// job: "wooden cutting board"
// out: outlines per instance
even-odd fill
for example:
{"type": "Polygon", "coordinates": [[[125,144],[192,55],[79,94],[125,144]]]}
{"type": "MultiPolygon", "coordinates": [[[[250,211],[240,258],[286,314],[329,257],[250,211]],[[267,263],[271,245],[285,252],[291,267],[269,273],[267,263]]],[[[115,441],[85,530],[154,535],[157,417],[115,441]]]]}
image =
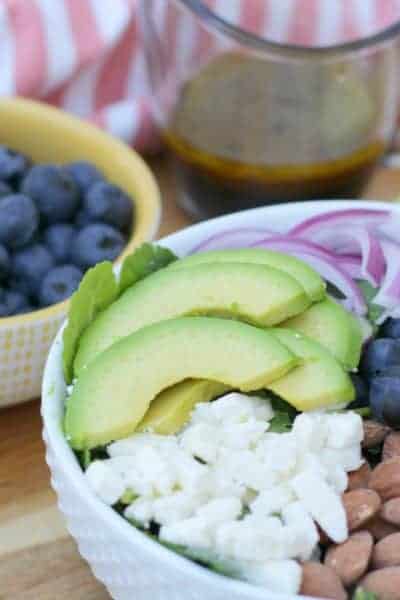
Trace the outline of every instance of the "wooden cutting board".
{"type": "MultiPolygon", "coordinates": [[[[80,558],[74,542],[68,535],[62,518],[56,507],[54,494],[49,486],[49,474],[44,459],[38,400],[24,405],[0,411],[0,600],[108,600],[109,596],[103,586],[95,580],[85,562],[80,558]]],[[[191,221],[175,204],[176,191],[171,173],[164,159],[156,159],[152,164],[160,183],[164,200],[164,213],[159,237],[188,225],[191,221]]],[[[382,169],[378,170],[366,193],[366,198],[388,200],[400,196],[400,170],[382,169]]]]}

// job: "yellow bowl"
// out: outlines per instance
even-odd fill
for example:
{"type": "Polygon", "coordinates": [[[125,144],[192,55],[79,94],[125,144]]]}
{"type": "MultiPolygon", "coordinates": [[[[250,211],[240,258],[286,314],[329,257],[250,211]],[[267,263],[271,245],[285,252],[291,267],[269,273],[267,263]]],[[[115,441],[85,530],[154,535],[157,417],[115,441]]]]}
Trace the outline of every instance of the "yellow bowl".
{"type": "MultiPolygon", "coordinates": [[[[6,99],[0,101],[0,144],[4,144],[31,157],[35,163],[52,162],[61,164],[76,160],[88,160],[99,168],[109,180],[119,185],[132,197],[135,208],[135,221],[131,239],[117,262],[141,243],[154,237],[159,226],[161,211],[160,193],[156,182],[148,167],[138,154],[122,143],[85,122],[47,105],[23,99],[6,99]]],[[[20,403],[40,395],[41,378],[48,351],[56,334],[68,311],[68,301],[24,315],[0,319],[0,407],[20,403]]]]}

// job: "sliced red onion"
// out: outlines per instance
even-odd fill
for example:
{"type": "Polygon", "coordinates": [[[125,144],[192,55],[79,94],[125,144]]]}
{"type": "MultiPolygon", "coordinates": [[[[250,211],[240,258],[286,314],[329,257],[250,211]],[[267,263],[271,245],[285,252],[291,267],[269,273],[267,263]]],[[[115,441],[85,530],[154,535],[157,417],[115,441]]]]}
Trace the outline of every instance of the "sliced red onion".
{"type": "Polygon", "coordinates": [[[330,231],[334,227],[350,226],[351,227],[359,226],[368,228],[377,227],[387,221],[391,215],[391,211],[375,209],[363,209],[348,209],[329,212],[316,215],[303,221],[291,229],[289,233],[296,236],[303,236],[307,237],[313,234],[320,234],[322,230],[328,227],[330,231]]]}
{"type": "Polygon", "coordinates": [[[378,293],[374,299],[374,303],[390,311],[399,311],[400,301],[400,245],[391,240],[385,238],[381,240],[381,245],[387,266],[385,275],[378,293]]]}
{"type": "Polygon", "coordinates": [[[366,228],[348,226],[343,228],[323,232],[323,234],[318,236],[318,243],[324,247],[338,254],[338,258],[344,249],[349,250],[361,256],[361,263],[360,278],[367,280],[376,287],[380,284],[384,275],[386,269],[385,258],[382,250],[380,241],[377,236],[366,228]]]}
{"type": "Polygon", "coordinates": [[[336,260],[337,259],[336,255],[327,249],[320,245],[311,241],[300,238],[297,238],[289,234],[279,234],[275,233],[267,236],[260,240],[255,240],[249,247],[258,247],[261,241],[262,247],[267,247],[266,244],[271,246],[275,246],[279,252],[285,252],[284,248],[289,247],[294,250],[301,252],[313,254],[332,260],[336,260]]]}
{"type": "Polygon", "coordinates": [[[193,248],[190,254],[207,251],[216,250],[242,248],[247,247],[269,235],[276,235],[277,233],[264,228],[244,228],[236,228],[220,232],[211,236],[193,248]]]}
{"type": "Polygon", "coordinates": [[[342,293],[345,298],[345,303],[350,310],[354,310],[357,314],[362,315],[368,311],[361,291],[350,275],[339,265],[337,260],[326,250],[320,253],[315,250],[315,245],[309,243],[302,240],[293,239],[291,236],[277,236],[270,237],[253,244],[253,247],[261,247],[286,253],[295,256],[307,263],[317,271],[323,278],[331,283],[342,293]]]}
{"type": "Polygon", "coordinates": [[[337,255],[335,258],[338,263],[341,267],[348,275],[354,279],[362,279],[361,268],[362,262],[360,257],[355,255],[337,255]]]}

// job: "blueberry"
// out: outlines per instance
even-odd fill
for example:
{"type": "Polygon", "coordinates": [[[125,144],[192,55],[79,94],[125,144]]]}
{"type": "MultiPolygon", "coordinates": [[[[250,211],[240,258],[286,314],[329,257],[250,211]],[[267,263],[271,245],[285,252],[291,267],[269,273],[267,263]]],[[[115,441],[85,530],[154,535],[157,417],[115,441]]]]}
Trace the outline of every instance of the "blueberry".
{"type": "Polygon", "coordinates": [[[39,215],[35,205],[31,198],[22,194],[14,194],[6,196],[0,198],[0,242],[10,248],[20,248],[30,243],[33,239],[38,229],[39,223],[39,215]]]}
{"type": "Polygon", "coordinates": [[[400,429],[400,367],[385,370],[381,375],[374,378],[371,383],[370,392],[370,402],[372,413],[375,419],[382,422],[395,429],[400,429]]]}
{"type": "Polygon", "coordinates": [[[4,301],[4,296],[5,292],[3,288],[0,287],[0,318],[8,317],[9,315],[8,307],[6,305],[4,301]]]}
{"type": "Polygon", "coordinates": [[[2,181],[0,181],[0,197],[11,195],[13,194],[13,190],[12,189],[9,185],[2,181]]]}
{"type": "Polygon", "coordinates": [[[26,173],[30,165],[29,159],[23,155],[4,146],[0,146],[0,180],[16,184],[26,173]]]}
{"type": "Polygon", "coordinates": [[[78,287],[83,275],[82,271],[75,266],[71,265],[63,265],[53,269],[47,274],[42,283],[39,298],[40,306],[46,306],[58,303],[70,297],[75,292],[78,287]]]}
{"type": "Polygon", "coordinates": [[[72,221],[78,209],[80,199],[79,190],[71,176],[61,168],[54,165],[37,165],[32,168],[23,182],[22,187],[22,191],[34,200],[38,208],[40,214],[44,222],[48,224],[67,222],[72,221]]]}
{"type": "Polygon", "coordinates": [[[86,269],[93,266],[99,262],[108,260],[113,262],[121,253],[125,245],[125,241],[121,233],[109,225],[99,224],[93,224],[82,229],[75,238],[72,249],[72,261],[79,267],[86,269]]]}
{"type": "Polygon", "coordinates": [[[25,296],[31,298],[32,292],[31,288],[30,283],[27,279],[21,278],[12,274],[8,281],[9,288],[24,295],[25,296]]]}
{"type": "Polygon", "coordinates": [[[0,281],[4,281],[7,277],[9,273],[10,269],[10,256],[6,248],[2,245],[0,245],[0,281]]]}
{"type": "Polygon", "coordinates": [[[54,258],[57,264],[64,264],[68,262],[70,258],[73,238],[76,233],[76,230],[73,225],[65,224],[57,224],[51,226],[44,231],[43,240],[46,246],[54,258]]]}
{"type": "Polygon", "coordinates": [[[17,314],[21,314],[29,311],[33,309],[25,296],[19,293],[12,290],[4,289],[0,288],[0,317],[6,317],[13,316],[17,314]]]}
{"type": "Polygon", "coordinates": [[[382,338],[371,341],[366,348],[363,354],[360,365],[360,371],[368,380],[378,375],[384,370],[393,366],[400,366],[400,340],[396,340],[387,338],[382,338]]]}
{"type": "Polygon", "coordinates": [[[86,161],[76,161],[65,166],[64,168],[67,173],[73,178],[81,193],[85,194],[88,189],[96,182],[103,180],[103,176],[97,168],[92,164],[86,161]]]}
{"type": "Polygon", "coordinates": [[[388,318],[381,327],[379,332],[382,337],[397,339],[400,338],[400,319],[388,318]]]}
{"type": "Polygon", "coordinates": [[[84,199],[84,209],[91,218],[92,222],[103,222],[115,227],[123,232],[127,232],[131,229],[133,214],[133,205],[131,200],[123,190],[119,187],[103,181],[94,184],[87,193],[84,199]]]}
{"type": "Polygon", "coordinates": [[[14,275],[13,287],[31,297],[35,297],[39,292],[42,281],[46,275],[53,267],[55,262],[52,256],[46,247],[41,244],[34,244],[15,253],[12,259],[12,267],[14,275]]]}
{"type": "Polygon", "coordinates": [[[368,407],[369,405],[369,392],[367,383],[357,374],[351,374],[350,376],[355,389],[356,397],[354,401],[349,405],[348,409],[354,409],[368,407]]]}
{"type": "Polygon", "coordinates": [[[8,311],[8,307],[4,304],[1,301],[0,304],[0,318],[5,318],[10,316],[9,312],[8,311]]]}
{"type": "Polygon", "coordinates": [[[27,297],[22,293],[15,290],[6,290],[4,293],[4,297],[3,302],[9,311],[9,315],[15,315],[30,311],[31,307],[27,297]]]}
{"type": "Polygon", "coordinates": [[[84,209],[81,209],[77,214],[75,218],[75,226],[80,229],[92,223],[92,220],[90,216],[84,209]]]}

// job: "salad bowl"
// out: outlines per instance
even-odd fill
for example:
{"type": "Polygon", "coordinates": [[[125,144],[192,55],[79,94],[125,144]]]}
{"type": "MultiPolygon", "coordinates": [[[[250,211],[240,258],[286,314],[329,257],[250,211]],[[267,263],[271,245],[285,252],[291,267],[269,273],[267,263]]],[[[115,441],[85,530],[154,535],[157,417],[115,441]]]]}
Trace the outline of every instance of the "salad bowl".
{"type": "MultiPolygon", "coordinates": [[[[78,461],[64,435],[62,426],[67,389],[63,374],[62,354],[63,350],[62,328],[50,351],[43,379],[42,400],[43,435],[47,451],[46,458],[51,471],[51,482],[57,494],[59,507],[66,519],[69,531],[77,543],[80,553],[89,564],[95,576],[105,585],[111,596],[117,600],[202,600],[206,599],[223,600],[228,597],[232,600],[292,600],[302,597],[275,593],[259,587],[219,575],[174,553],[160,545],[138,530],[98,499],[88,485],[78,461]]],[[[222,217],[192,226],[159,241],[181,258],[201,247],[205,239],[211,240],[227,230],[254,230],[262,228],[274,231],[286,232],[307,218],[341,210],[386,210],[400,213],[397,207],[388,203],[356,201],[326,201],[322,202],[296,203],[250,210],[222,217]]]]}

